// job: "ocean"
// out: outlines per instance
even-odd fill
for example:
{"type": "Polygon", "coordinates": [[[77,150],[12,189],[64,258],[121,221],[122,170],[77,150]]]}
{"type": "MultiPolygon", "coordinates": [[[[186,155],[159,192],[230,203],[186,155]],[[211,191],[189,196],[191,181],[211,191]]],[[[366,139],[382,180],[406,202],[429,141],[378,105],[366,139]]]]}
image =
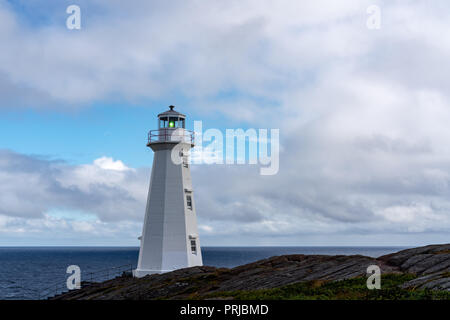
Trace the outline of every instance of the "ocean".
{"type": "MultiPolygon", "coordinates": [[[[80,267],[82,281],[101,281],[111,278],[136,267],[139,248],[135,247],[0,247],[0,300],[6,300],[41,299],[62,291],[68,276],[66,270],[69,265],[76,265],[80,267]]],[[[233,267],[273,256],[289,254],[302,254],[349,255],[358,254],[375,257],[405,249],[405,247],[202,247],[203,261],[204,265],[219,267],[233,267]]]]}

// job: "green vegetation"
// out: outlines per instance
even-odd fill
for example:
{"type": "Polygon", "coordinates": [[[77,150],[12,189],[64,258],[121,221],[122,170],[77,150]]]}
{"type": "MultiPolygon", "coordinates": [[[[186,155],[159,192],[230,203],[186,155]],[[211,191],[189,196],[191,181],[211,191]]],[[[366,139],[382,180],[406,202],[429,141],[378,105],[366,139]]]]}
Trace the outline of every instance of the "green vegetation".
{"type": "Polygon", "coordinates": [[[345,280],[333,282],[329,281],[315,281],[303,282],[272,289],[241,291],[218,292],[207,296],[207,298],[230,297],[240,300],[340,300],[438,300],[450,300],[450,292],[446,291],[419,290],[407,289],[400,289],[400,285],[415,278],[415,276],[410,274],[387,274],[382,276],[381,285],[381,290],[368,290],[366,284],[367,278],[361,277],[345,280]]]}

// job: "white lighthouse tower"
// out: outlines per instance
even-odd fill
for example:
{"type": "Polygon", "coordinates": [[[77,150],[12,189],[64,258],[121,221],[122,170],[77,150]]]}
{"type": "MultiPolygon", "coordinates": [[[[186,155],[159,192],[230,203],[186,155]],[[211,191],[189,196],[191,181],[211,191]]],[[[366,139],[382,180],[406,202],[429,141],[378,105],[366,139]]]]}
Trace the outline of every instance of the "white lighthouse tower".
{"type": "Polygon", "coordinates": [[[194,133],[185,129],[185,122],[186,116],[174,110],[172,105],[169,110],[158,115],[158,129],[149,131],[147,146],[154,150],[154,157],[142,234],[140,238],[140,249],[137,268],[134,272],[134,276],[141,277],[150,274],[167,272],[182,268],[202,265],[202,258],[197,227],[196,212],[188,156],[188,152],[194,145],[194,133]]]}

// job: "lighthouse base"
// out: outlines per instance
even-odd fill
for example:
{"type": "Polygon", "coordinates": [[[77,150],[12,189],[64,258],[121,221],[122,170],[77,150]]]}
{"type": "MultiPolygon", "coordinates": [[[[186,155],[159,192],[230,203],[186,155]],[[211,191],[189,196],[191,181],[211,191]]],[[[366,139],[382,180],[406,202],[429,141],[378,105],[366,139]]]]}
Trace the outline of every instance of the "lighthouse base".
{"type": "Polygon", "coordinates": [[[136,269],[134,270],[133,271],[133,277],[139,278],[143,277],[147,275],[156,274],[158,274],[170,272],[175,270],[152,270],[140,269],[136,269]]]}

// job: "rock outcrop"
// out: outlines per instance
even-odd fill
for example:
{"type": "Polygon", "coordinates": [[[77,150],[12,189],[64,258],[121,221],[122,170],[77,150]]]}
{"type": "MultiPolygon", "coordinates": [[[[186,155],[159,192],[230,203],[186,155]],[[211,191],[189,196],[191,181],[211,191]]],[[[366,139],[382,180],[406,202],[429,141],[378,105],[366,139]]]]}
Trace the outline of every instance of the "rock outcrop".
{"type": "Polygon", "coordinates": [[[190,297],[194,293],[199,298],[218,292],[240,290],[250,290],[274,288],[303,281],[317,280],[324,281],[338,281],[366,275],[367,266],[374,264],[380,266],[382,273],[412,273],[419,277],[403,284],[402,288],[421,289],[450,290],[450,244],[445,244],[409,249],[377,258],[373,258],[359,255],[344,256],[308,255],[291,255],[277,256],[229,269],[204,266],[187,268],[163,274],[150,275],[143,278],[121,277],[100,283],[91,284],[79,289],[57,296],[52,299],[184,299],[190,297]]]}
{"type": "Polygon", "coordinates": [[[434,245],[404,250],[397,253],[387,255],[378,258],[379,261],[383,261],[385,264],[396,267],[400,271],[404,273],[410,273],[418,275],[419,277],[403,284],[402,288],[434,289],[439,290],[446,290],[450,291],[450,244],[443,245],[434,245]]]}

